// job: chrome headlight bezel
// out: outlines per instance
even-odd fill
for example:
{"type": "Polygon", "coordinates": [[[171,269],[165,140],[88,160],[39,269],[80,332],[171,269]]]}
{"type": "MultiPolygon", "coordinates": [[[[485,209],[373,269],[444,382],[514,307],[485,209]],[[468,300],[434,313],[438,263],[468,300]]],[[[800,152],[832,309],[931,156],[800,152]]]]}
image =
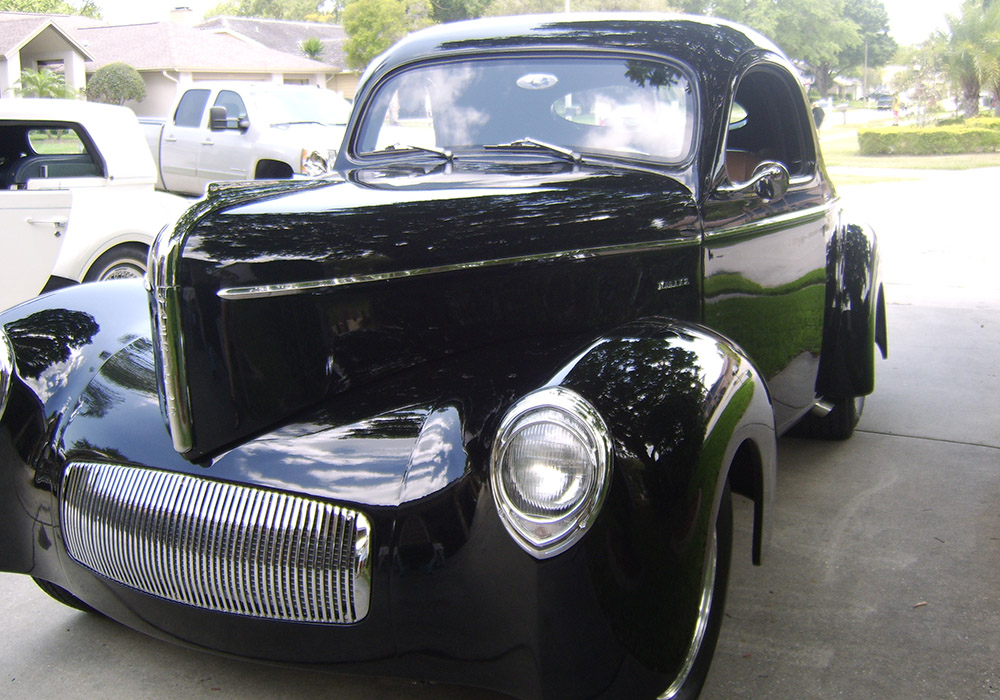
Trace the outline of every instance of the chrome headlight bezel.
{"type": "Polygon", "coordinates": [[[307,177],[321,177],[330,173],[334,162],[336,158],[336,150],[332,150],[325,152],[318,150],[303,149],[301,156],[300,172],[307,177]]]}
{"type": "Polygon", "coordinates": [[[15,359],[14,350],[9,338],[3,328],[0,328],[0,419],[1,421],[5,413],[9,397],[11,384],[15,369],[15,359]]]}
{"type": "Polygon", "coordinates": [[[505,528],[521,548],[538,559],[549,558],[566,551],[583,537],[596,518],[609,488],[612,462],[612,445],[609,430],[597,410],[577,393],[563,387],[548,387],[523,397],[510,408],[499,426],[491,454],[491,481],[494,500],[505,528]],[[543,503],[544,492],[552,492],[553,499],[543,503]]]}

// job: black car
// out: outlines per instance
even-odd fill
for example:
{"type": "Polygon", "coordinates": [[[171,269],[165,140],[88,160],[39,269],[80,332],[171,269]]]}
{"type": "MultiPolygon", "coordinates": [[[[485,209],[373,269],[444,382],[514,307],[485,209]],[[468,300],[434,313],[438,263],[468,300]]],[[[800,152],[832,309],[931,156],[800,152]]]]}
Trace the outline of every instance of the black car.
{"type": "Polygon", "coordinates": [[[849,437],[874,383],[874,348],[886,349],[885,310],[874,235],[847,217],[822,165],[808,103],[790,65],[774,45],[743,27],[676,15],[567,15],[457,22],[413,34],[376,61],[362,80],[335,178],[219,185],[157,238],[146,281],[81,285],[42,297],[0,314],[0,570],[30,574],[53,598],[180,644],[268,662],[477,685],[524,698],[694,698],[703,686],[722,621],[732,543],[732,493],[754,501],[752,558],[761,562],[774,494],[776,436],[791,429],[836,438],[849,437]]]}

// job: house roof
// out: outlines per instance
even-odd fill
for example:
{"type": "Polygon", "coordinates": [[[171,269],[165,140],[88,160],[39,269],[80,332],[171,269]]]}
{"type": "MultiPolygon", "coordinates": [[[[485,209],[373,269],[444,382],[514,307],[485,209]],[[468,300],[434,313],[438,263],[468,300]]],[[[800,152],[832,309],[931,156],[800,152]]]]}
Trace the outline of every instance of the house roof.
{"type": "Polygon", "coordinates": [[[18,51],[49,28],[89,61],[94,57],[62,26],[60,21],[66,16],[58,15],[45,15],[26,13],[0,12],[0,56],[6,56],[14,52],[18,51]]]}
{"type": "Polygon", "coordinates": [[[231,25],[201,29],[174,22],[161,22],[114,25],[76,15],[0,12],[0,57],[19,50],[48,27],[59,34],[86,58],[88,72],[113,62],[125,62],[141,71],[257,72],[328,73],[343,71],[343,57],[340,47],[344,37],[343,28],[315,23],[232,19],[231,25]],[[327,60],[311,60],[302,55],[295,36],[319,36],[330,49],[323,55],[327,60]],[[287,52],[276,46],[294,47],[287,52]],[[267,42],[261,40],[262,35],[267,37],[267,42]]]}
{"type": "Polygon", "coordinates": [[[230,36],[213,33],[171,22],[111,26],[105,25],[83,26],[73,32],[95,57],[91,68],[98,68],[112,62],[125,62],[141,71],[158,70],[187,70],[241,72],[276,71],[310,73],[335,71],[335,67],[322,62],[288,54],[230,36]]]}
{"type": "Polygon", "coordinates": [[[290,55],[302,56],[301,44],[307,39],[316,38],[323,43],[323,51],[320,60],[341,70],[345,70],[345,57],[344,46],[347,36],[342,26],[324,23],[220,16],[196,25],[199,29],[231,34],[290,55]]]}

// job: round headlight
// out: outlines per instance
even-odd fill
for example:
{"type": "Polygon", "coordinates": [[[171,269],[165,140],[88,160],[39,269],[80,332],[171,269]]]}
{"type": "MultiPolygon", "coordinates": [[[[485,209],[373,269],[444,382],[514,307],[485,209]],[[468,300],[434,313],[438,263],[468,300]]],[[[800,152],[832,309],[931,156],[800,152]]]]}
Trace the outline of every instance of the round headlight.
{"type": "Polygon", "coordinates": [[[328,153],[324,154],[314,150],[312,151],[302,150],[301,169],[302,173],[310,177],[319,177],[328,173],[330,165],[336,153],[328,153]]]}
{"type": "Polygon", "coordinates": [[[14,351],[8,337],[2,328],[0,328],[0,419],[3,418],[7,403],[9,394],[11,381],[14,370],[14,351]]]}
{"type": "Polygon", "coordinates": [[[596,410],[580,396],[567,389],[556,387],[544,389],[524,397],[513,406],[502,421],[494,446],[492,457],[492,477],[494,496],[505,526],[522,548],[539,558],[552,556],[568,548],[582,536],[598,511],[608,486],[611,450],[607,428],[596,410]]]}

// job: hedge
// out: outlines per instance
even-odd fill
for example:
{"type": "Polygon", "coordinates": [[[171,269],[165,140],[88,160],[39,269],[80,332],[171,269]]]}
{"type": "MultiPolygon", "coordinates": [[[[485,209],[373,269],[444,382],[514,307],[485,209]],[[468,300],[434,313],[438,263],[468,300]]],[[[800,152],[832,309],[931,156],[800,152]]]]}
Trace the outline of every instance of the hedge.
{"type": "Polygon", "coordinates": [[[971,126],[967,123],[962,126],[945,126],[922,128],[900,127],[891,127],[859,131],[858,136],[860,154],[864,156],[881,155],[931,155],[981,153],[1000,151],[1000,126],[971,126]]]}

